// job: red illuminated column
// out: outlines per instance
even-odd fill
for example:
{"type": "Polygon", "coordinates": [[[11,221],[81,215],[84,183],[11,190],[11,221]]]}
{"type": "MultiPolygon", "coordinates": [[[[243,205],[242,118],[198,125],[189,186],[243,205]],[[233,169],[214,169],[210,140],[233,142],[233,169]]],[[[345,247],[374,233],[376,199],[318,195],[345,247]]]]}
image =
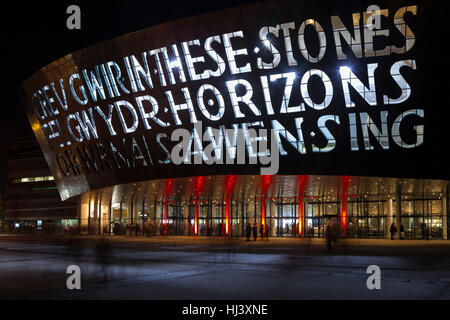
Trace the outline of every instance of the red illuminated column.
{"type": "Polygon", "coordinates": [[[301,237],[303,233],[303,197],[299,197],[298,206],[298,235],[301,237]]]}
{"type": "Polygon", "coordinates": [[[342,198],[342,236],[345,237],[347,233],[347,196],[344,194],[342,198]]]}
{"type": "Polygon", "coordinates": [[[164,209],[164,235],[167,235],[167,217],[168,203],[168,199],[166,199],[164,209]]]}
{"type": "Polygon", "coordinates": [[[264,236],[266,232],[265,219],[265,205],[266,195],[272,180],[272,177],[274,176],[268,175],[264,175],[262,178],[262,203],[261,208],[262,206],[261,219],[261,223],[263,230],[263,236],[264,236]]]}
{"type": "Polygon", "coordinates": [[[198,235],[198,211],[197,204],[199,197],[199,196],[203,189],[204,185],[204,180],[205,180],[203,176],[197,176],[195,180],[194,189],[195,205],[194,212],[195,216],[194,217],[194,229],[195,235],[198,235]]]}
{"type": "Polygon", "coordinates": [[[171,191],[173,187],[174,183],[173,184],[173,179],[167,179],[166,183],[165,194],[164,216],[164,235],[167,235],[167,221],[168,207],[168,203],[171,191]]]}
{"type": "Polygon", "coordinates": [[[266,232],[265,223],[265,196],[263,196],[261,202],[262,200],[261,205],[262,210],[261,215],[261,223],[263,230],[263,236],[264,236],[266,232]]]}
{"type": "Polygon", "coordinates": [[[236,180],[236,176],[234,175],[228,175],[225,181],[226,196],[225,217],[225,234],[228,235],[230,234],[230,201],[232,197],[232,192],[235,186],[236,180]]]}
{"type": "Polygon", "coordinates": [[[198,211],[197,206],[197,198],[195,198],[194,211],[194,229],[195,235],[198,235],[198,214],[197,209],[198,211]]]}
{"type": "Polygon", "coordinates": [[[225,234],[228,235],[229,235],[229,225],[230,221],[229,206],[230,198],[227,197],[226,199],[226,203],[225,224],[225,234]]]}
{"type": "Polygon", "coordinates": [[[350,176],[343,176],[342,179],[342,188],[341,209],[341,217],[342,221],[341,225],[342,231],[342,236],[345,237],[347,236],[347,228],[348,224],[347,217],[347,192],[350,180],[350,176]]]}
{"type": "Polygon", "coordinates": [[[300,175],[299,178],[299,187],[298,208],[298,235],[302,237],[303,231],[303,202],[305,191],[306,185],[307,187],[308,176],[306,175],[300,175]]]}

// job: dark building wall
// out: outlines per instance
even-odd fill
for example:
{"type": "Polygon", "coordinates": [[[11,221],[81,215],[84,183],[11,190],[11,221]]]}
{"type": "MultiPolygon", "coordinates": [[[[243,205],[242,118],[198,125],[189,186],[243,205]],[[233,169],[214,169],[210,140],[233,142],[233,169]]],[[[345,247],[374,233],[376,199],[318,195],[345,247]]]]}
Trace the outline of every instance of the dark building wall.
{"type": "Polygon", "coordinates": [[[6,191],[6,220],[22,221],[25,220],[46,220],[77,219],[76,200],[66,202],[62,202],[59,196],[54,180],[48,180],[32,182],[19,182],[23,178],[48,177],[52,176],[48,166],[37,142],[34,137],[28,137],[11,140],[8,145],[8,165],[6,191]]]}

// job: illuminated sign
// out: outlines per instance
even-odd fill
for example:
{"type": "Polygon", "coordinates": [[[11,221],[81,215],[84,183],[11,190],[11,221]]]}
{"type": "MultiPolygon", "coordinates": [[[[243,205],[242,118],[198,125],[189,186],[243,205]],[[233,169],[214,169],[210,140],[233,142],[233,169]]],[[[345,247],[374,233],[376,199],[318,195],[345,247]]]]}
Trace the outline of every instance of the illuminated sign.
{"type": "Polygon", "coordinates": [[[416,52],[418,6],[414,4],[395,8],[387,8],[377,4],[357,10],[327,15],[311,15],[305,10],[291,10],[293,6],[302,9],[302,4],[287,2],[288,6],[279,6],[274,12],[269,5],[254,5],[222,11],[220,15],[212,14],[173,22],[139,31],[71,54],[44,68],[24,83],[22,95],[32,126],[45,153],[63,199],[97,188],[122,183],[163,177],[258,172],[261,164],[250,161],[221,168],[217,164],[197,166],[172,161],[171,153],[179,141],[173,134],[176,129],[183,128],[191,132],[189,145],[203,157],[205,148],[214,149],[216,157],[236,157],[237,132],[242,132],[248,159],[256,157],[261,149],[251,149],[259,137],[248,134],[249,130],[270,129],[274,134],[262,140],[275,140],[280,157],[280,173],[322,173],[359,174],[356,164],[361,157],[396,157],[405,150],[420,152],[425,143],[425,108],[419,99],[421,88],[417,73],[423,66],[416,52]],[[236,22],[236,16],[245,13],[246,18],[236,22]],[[216,147],[219,138],[224,148],[216,147]],[[201,122],[203,130],[194,129],[201,122]]]}

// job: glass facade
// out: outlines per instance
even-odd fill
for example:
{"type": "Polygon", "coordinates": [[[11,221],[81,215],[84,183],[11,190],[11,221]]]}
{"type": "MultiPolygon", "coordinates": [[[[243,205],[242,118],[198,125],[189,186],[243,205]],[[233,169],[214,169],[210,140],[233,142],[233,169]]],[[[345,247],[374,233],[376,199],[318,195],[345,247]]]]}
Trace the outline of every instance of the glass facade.
{"type": "Polygon", "coordinates": [[[388,207],[387,200],[383,199],[375,199],[378,197],[374,196],[372,197],[355,197],[348,201],[349,217],[349,237],[356,238],[386,238],[388,233],[388,228],[386,220],[388,213],[388,207]]]}
{"type": "Polygon", "coordinates": [[[177,191],[165,196],[161,188],[168,181],[144,182],[140,185],[122,186],[123,191],[117,192],[112,188],[86,194],[81,200],[80,211],[80,224],[82,232],[135,236],[179,235],[218,236],[245,236],[247,224],[256,225],[259,235],[264,224],[264,235],[271,237],[290,237],[323,238],[327,224],[338,224],[341,236],[349,238],[382,239],[390,238],[390,228],[393,223],[397,229],[395,237],[409,240],[420,239],[448,239],[449,223],[447,181],[430,181],[425,189],[432,189],[432,192],[417,192],[418,188],[413,182],[407,180],[353,177],[348,187],[339,186],[340,177],[325,177],[309,176],[310,181],[301,195],[295,182],[297,176],[277,176],[273,185],[265,194],[261,192],[258,182],[264,176],[238,176],[235,190],[227,195],[219,185],[226,180],[223,176],[208,177],[209,183],[200,194],[189,193],[181,189],[189,189],[189,183],[194,183],[197,178],[181,179],[174,181],[177,191]],[[150,192],[145,184],[153,184],[150,192]]]}
{"type": "Polygon", "coordinates": [[[433,195],[429,198],[416,198],[406,197],[402,198],[402,211],[401,220],[405,230],[405,239],[443,239],[444,217],[442,208],[443,206],[443,202],[440,198],[433,195]]]}

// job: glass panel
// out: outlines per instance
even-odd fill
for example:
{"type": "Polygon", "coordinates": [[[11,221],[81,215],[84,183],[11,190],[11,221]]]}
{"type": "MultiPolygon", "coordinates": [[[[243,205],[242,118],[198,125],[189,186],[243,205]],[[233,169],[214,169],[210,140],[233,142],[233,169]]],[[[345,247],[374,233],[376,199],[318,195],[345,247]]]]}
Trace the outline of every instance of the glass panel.
{"type": "Polygon", "coordinates": [[[413,211],[414,206],[414,202],[411,198],[411,200],[403,200],[401,204],[402,210],[402,216],[407,216],[414,215],[414,209],[413,211]]]}
{"type": "Polygon", "coordinates": [[[378,215],[378,202],[369,202],[368,206],[368,213],[370,217],[377,217],[378,215]]]}
{"type": "Polygon", "coordinates": [[[338,204],[336,203],[328,203],[324,205],[325,211],[325,215],[337,215],[338,213],[338,204]]]}
{"type": "Polygon", "coordinates": [[[431,238],[434,239],[442,239],[443,237],[443,221],[441,216],[437,215],[435,217],[434,214],[430,220],[429,218],[431,230],[431,238]]]}
{"type": "Polygon", "coordinates": [[[379,220],[379,225],[378,238],[382,239],[387,237],[387,233],[386,218],[382,217],[380,217],[379,220]]]}
{"type": "Polygon", "coordinates": [[[438,199],[431,201],[431,205],[432,215],[441,215],[442,211],[442,200],[438,199]]]}
{"type": "Polygon", "coordinates": [[[369,238],[377,238],[378,236],[378,218],[372,218],[372,217],[368,219],[369,225],[368,224],[369,234],[369,238]]]}
{"type": "Polygon", "coordinates": [[[412,217],[402,217],[401,222],[404,228],[405,235],[404,236],[405,239],[414,239],[415,230],[414,217],[410,216],[412,217]]]}
{"type": "Polygon", "coordinates": [[[423,217],[421,216],[416,216],[415,218],[415,222],[414,233],[415,239],[426,239],[425,228],[425,222],[423,217]]]}
{"type": "Polygon", "coordinates": [[[423,200],[415,200],[414,209],[415,215],[418,216],[422,216],[424,214],[425,210],[425,204],[423,200]]]}

